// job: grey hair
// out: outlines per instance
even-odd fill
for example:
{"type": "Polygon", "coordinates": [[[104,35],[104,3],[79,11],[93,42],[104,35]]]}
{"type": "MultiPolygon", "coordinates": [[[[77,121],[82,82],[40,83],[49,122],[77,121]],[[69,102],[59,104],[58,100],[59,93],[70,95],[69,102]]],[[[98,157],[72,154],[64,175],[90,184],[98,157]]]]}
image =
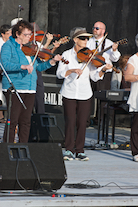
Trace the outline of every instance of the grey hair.
{"type": "Polygon", "coordinates": [[[138,48],[138,33],[135,37],[135,43],[138,48]]]}
{"type": "Polygon", "coordinates": [[[74,27],[70,32],[70,38],[73,39],[74,34],[80,31],[83,31],[83,29],[86,33],[86,28],[80,27],[74,27]]]}

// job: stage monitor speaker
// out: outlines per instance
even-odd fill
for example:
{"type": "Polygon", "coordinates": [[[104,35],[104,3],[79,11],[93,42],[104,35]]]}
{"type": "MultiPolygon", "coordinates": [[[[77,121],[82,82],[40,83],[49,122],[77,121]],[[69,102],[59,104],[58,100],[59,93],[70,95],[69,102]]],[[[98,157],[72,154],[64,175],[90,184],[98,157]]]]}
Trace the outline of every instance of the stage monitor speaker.
{"type": "Polygon", "coordinates": [[[19,190],[23,189],[28,190],[37,190],[41,188],[47,190],[55,190],[60,189],[66,180],[67,176],[63,158],[61,144],[55,143],[20,143],[16,144],[8,143],[1,143],[0,146],[0,190],[19,190]]]}
{"type": "Polygon", "coordinates": [[[51,114],[33,114],[31,118],[31,125],[29,139],[28,143],[29,142],[44,142],[61,143],[63,147],[64,145],[64,119],[63,114],[53,114],[49,113],[51,114]]]}

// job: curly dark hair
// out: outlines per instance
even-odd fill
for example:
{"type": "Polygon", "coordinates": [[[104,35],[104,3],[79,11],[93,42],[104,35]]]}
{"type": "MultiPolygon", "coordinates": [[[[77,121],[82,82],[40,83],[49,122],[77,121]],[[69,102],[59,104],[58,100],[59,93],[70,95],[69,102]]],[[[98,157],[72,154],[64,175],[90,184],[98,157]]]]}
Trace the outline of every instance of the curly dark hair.
{"type": "Polygon", "coordinates": [[[25,28],[26,28],[31,31],[33,31],[33,28],[29,22],[25,20],[22,20],[20,21],[15,25],[14,26],[12,29],[12,36],[13,38],[17,38],[16,34],[17,32],[19,36],[25,28]]]}

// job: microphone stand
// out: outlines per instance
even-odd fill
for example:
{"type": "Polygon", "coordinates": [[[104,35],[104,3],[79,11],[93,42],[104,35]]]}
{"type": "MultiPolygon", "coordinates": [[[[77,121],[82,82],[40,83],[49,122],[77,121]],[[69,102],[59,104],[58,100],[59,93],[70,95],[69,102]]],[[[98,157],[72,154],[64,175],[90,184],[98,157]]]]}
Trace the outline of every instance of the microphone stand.
{"type": "Polygon", "coordinates": [[[20,96],[14,86],[8,75],[3,66],[0,61],[0,66],[2,70],[7,78],[11,86],[8,90],[10,91],[9,100],[8,112],[7,119],[7,123],[6,121],[7,127],[7,143],[9,143],[9,139],[10,125],[10,116],[11,112],[12,100],[12,96],[13,90],[14,90],[18,98],[22,105],[23,105],[24,109],[27,109],[20,96]]]}
{"type": "Polygon", "coordinates": [[[24,9],[21,7],[21,6],[20,4],[18,7],[18,22],[20,17],[21,11],[22,10],[24,9]]]}

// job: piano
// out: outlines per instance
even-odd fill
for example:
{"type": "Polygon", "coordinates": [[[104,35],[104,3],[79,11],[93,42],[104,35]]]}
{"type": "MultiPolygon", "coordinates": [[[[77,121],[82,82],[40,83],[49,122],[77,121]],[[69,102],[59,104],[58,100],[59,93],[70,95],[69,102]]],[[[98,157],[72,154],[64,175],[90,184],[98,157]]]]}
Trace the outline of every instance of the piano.
{"type": "Polygon", "coordinates": [[[95,91],[94,93],[94,97],[103,101],[116,101],[114,102],[119,101],[123,101],[121,102],[127,101],[130,93],[130,89],[120,89],[116,90],[109,90],[95,91]]]}
{"type": "MultiPolygon", "coordinates": [[[[98,140],[97,140],[99,144],[100,138],[100,126],[101,110],[101,103],[103,102],[107,102],[107,111],[106,115],[107,113],[106,122],[106,138],[105,143],[108,143],[108,138],[109,122],[109,108],[110,104],[114,103],[115,104],[123,102],[122,103],[128,102],[127,101],[130,93],[130,89],[120,89],[116,90],[109,90],[95,91],[94,93],[94,97],[98,99],[98,110],[99,108],[98,113],[98,140]]],[[[114,140],[114,128],[113,126],[112,136],[112,140],[114,140]]],[[[104,136],[104,135],[102,135],[102,141],[104,136]]],[[[104,132],[102,133],[104,134],[104,132]]]]}

